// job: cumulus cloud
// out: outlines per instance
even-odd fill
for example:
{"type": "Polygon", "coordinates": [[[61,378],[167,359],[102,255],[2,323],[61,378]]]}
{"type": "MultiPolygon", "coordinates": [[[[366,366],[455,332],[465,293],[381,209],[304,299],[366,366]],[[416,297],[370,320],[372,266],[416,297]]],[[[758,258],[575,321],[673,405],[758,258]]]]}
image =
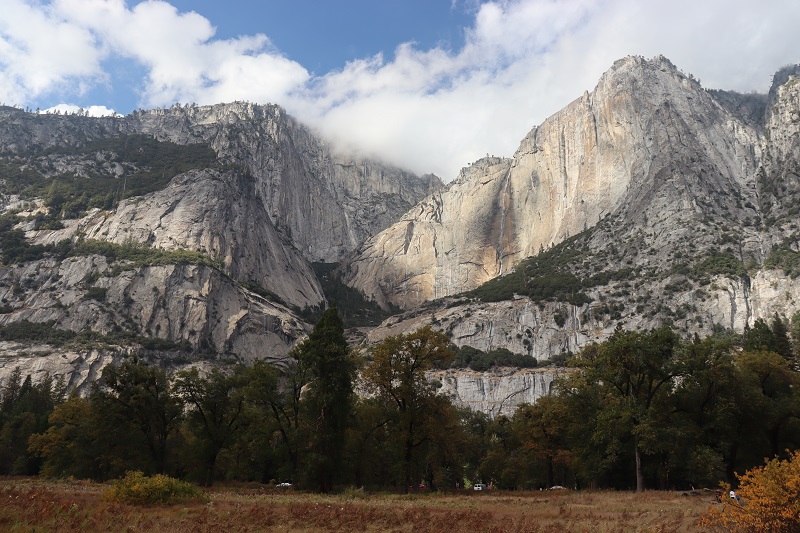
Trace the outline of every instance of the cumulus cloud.
{"type": "Polygon", "coordinates": [[[176,102],[214,103],[235,100],[278,103],[343,147],[365,155],[377,156],[420,173],[434,171],[448,181],[456,176],[459,168],[486,154],[511,155],[526,131],[596,84],[597,79],[616,59],[633,53],[650,57],[662,53],[684,70],[700,78],[706,87],[765,91],[776,68],[799,60],[795,40],[800,4],[793,0],[774,0],[767,5],[750,0],[646,2],[635,0],[525,0],[467,1],[474,9],[473,23],[464,29],[465,43],[457,51],[438,47],[423,50],[411,43],[400,43],[393,52],[354,60],[331,72],[312,76],[304,67],[276,50],[266,35],[245,35],[230,39],[217,39],[212,22],[195,13],[181,13],[166,1],[150,0],[129,5],[123,0],[53,0],[48,4],[30,0],[0,0],[4,5],[0,25],[0,96],[7,103],[34,104],[41,95],[63,94],[68,101],[94,85],[116,83],[106,72],[107,64],[120,57],[140,65],[147,73],[137,88],[141,107],[166,106],[176,102]]]}
{"type": "Polygon", "coordinates": [[[80,93],[88,84],[100,82],[106,77],[99,64],[106,54],[91,32],[66,21],[55,13],[52,6],[44,7],[21,0],[3,0],[0,21],[0,96],[6,103],[25,103],[45,93],[60,89],[80,93]]]}
{"type": "Polygon", "coordinates": [[[71,24],[91,33],[113,54],[133,60],[146,67],[148,73],[141,88],[141,104],[146,107],[165,106],[178,102],[191,102],[206,104],[241,99],[263,102],[282,102],[292,90],[303,85],[310,76],[305,68],[281,55],[264,35],[244,36],[228,40],[214,39],[215,31],[210,21],[193,12],[181,13],[168,2],[154,0],[142,2],[129,9],[123,0],[54,0],[51,9],[71,24]]]}

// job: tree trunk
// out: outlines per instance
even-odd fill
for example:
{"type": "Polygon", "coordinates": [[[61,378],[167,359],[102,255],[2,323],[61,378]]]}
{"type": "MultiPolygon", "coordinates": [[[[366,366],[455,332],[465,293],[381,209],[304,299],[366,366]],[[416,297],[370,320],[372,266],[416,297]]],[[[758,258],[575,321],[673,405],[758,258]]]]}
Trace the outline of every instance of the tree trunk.
{"type": "Polygon", "coordinates": [[[736,441],[735,441],[730,444],[727,456],[725,459],[726,467],[726,481],[729,483],[734,484],[736,479],[736,475],[735,473],[737,460],[738,450],[738,445],[736,441]]]}
{"type": "Polygon", "coordinates": [[[213,485],[216,460],[219,450],[217,450],[210,454],[206,463],[206,473],[204,486],[210,487],[213,485]]]}
{"type": "Polygon", "coordinates": [[[413,444],[413,424],[411,424],[406,437],[404,464],[404,493],[409,493],[411,486],[411,475],[413,444]]]}
{"type": "Polygon", "coordinates": [[[637,443],[635,446],[635,454],[636,476],[636,492],[638,493],[643,492],[644,488],[644,478],[642,470],[641,457],[641,452],[637,443]]]}

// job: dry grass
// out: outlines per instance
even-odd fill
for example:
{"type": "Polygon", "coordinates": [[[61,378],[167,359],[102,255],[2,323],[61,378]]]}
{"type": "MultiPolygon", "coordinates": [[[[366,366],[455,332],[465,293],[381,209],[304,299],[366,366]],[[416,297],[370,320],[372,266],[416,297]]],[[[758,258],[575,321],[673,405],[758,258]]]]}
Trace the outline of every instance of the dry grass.
{"type": "Polygon", "coordinates": [[[354,491],[344,495],[323,495],[273,491],[257,486],[235,486],[219,488],[209,492],[209,502],[186,505],[142,507],[111,503],[101,497],[107,486],[83,482],[47,482],[36,479],[0,479],[0,531],[156,531],[160,533],[220,531],[277,531],[300,532],[332,531],[373,532],[513,531],[524,532],[666,532],[699,531],[697,520],[715,501],[714,494],[687,496],[680,493],[650,492],[639,494],[620,492],[537,492],[525,493],[503,492],[400,495],[382,494],[363,496],[354,491]]]}

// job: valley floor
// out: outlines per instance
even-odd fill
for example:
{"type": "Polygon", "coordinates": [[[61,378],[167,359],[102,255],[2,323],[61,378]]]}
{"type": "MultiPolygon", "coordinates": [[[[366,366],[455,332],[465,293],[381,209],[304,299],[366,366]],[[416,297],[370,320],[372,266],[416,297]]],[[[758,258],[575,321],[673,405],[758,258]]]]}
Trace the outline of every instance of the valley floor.
{"type": "Polygon", "coordinates": [[[667,532],[700,531],[697,521],[708,508],[716,504],[714,491],[691,495],[678,492],[575,492],[566,490],[539,492],[472,491],[402,495],[390,494],[366,495],[356,491],[330,496],[289,491],[276,491],[261,485],[221,486],[210,490],[208,503],[167,506],[139,507],[111,503],[102,496],[108,485],[74,481],[53,482],[36,479],[0,479],[0,531],[158,531],[162,533],[204,531],[277,531],[300,532],[324,531],[383,532],[506,531],[529,532],[667,532]]]}

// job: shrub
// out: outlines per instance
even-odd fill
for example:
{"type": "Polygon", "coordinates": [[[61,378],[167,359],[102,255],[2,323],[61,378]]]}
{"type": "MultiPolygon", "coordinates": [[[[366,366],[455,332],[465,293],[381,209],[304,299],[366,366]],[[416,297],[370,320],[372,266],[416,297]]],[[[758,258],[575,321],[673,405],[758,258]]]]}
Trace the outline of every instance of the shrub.
{"type": "Polygon", "coordinates": [[[731,253],[726,251],[712,251],[706,256],[695,263],[691,272],[690,277],[701,282],[718,275],[733,279],[740,278],[746,274],[743,263],[731,253]]]}
{"type": "Polygon", "coordinates": [[[167,505],[192,501],[203,501],[207,499],[204,493],[196,486],[186,482],[160,474],[150,477],[146,476],[140,471],[128,471],[123,478],[115,481],[114,486],[106,492],[106,498],[114,502],[135,505],[167,505]]]}
{"type": "Polygon", "coordinates": [[[765,269],[778,269],[783,270],[786,275],[796,278],[800,275],[800,252],[793,251],[787,246],[773,248],[763,265],[765,269]]]}
{"type": "Polygon", "coordinates": [[[84,299],[91,299],[99,301],[105,301],[107,293],[107,288],[97,287],[93,286],[89,288],[84,296],[84,299]]]}
{"type": "Polygon", "coordinates": [[[787,533],[800,531],[800,451],[796,451],[786,460],[772,459],[763,466],[748,471],[739,477],[740,485],[738,493],[742,503],[725,497],[723,506],[710,509],[701,519],[701,525],[717,530],[726,531],[787,533]]]}

